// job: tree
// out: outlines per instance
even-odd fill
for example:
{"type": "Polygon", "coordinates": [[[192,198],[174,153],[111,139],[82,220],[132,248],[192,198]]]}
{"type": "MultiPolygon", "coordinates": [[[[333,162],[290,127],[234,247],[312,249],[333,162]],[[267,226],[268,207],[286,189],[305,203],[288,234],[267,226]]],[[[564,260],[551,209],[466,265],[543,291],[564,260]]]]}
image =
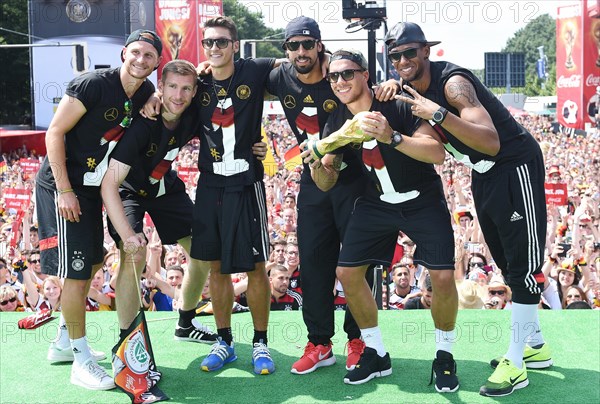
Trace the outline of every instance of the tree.
{"type": "Polygon", "coordinates": [[[524,89],[525,96],[537,96],[552,95],[556,94],[556,21],[547,14],[544,14],[534,19],[523,28],[517,31],[512,38],[508,40],[506,45],[502,52],[523,52],[525,55],[526,77],[526,85],[524,89]],[[536,71],[536,65],[539,58],[538,46],[544,46],[544,51],[548,59],[547,64],[548,80],[538,79],[536,71]]]}
{"type": "Polygon", "coordinates": [[[257,43],[256,52],[256,57],[274,57],[281,58],[285,57],[284,53],[279,44],[283,42],[283,29],[274,30],[266,27],[263,21],[264,16],[258,12],[251,12],[244,4],[239,4],[237,0],[223,0],[223,14],[232,18],[236,24],[238,31],[238,35],[240,39],[261,39],[269,37],[281,38],[278,42],[265,42],[257,43]]]}
{"type": "MultiPolygon", "coordinates": [[[[14,49],[0,48],[0,78],[0,125],[15,124],[20,124],[30,119],[31,104],[30,87],[29,48],[18,48],[14,49]]],[[[28,26],[28,16],[27,1],[19,0],[3,0],[0,4],[0,26],[6,29],[0,30],[0,44],[23,44],[29,42],[27,38],[28,26]],[[20,35],[16,33],[25,33],[20,35]]]]}

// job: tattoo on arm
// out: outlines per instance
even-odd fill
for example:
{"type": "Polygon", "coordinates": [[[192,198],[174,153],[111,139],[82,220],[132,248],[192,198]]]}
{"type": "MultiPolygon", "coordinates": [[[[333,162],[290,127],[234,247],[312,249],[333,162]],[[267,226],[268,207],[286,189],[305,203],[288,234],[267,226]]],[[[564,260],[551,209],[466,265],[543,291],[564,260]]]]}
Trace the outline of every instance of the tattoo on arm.
{"type": "Polygon", "coordinates": [[[477,107],[481,105],[477,97],[475,89],[471,83],[464,81],[459,82],[448,83],[445,89],[445,93],[451,103],[454,101],[460,102],[465,101],[472,107],[477,107]]]}

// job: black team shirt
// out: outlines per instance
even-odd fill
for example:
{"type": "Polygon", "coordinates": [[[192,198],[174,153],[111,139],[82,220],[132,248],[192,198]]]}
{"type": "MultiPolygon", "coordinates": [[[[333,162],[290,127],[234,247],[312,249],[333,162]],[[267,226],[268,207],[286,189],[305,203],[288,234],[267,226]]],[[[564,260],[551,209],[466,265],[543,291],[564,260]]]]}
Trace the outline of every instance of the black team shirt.
{"type": "MultiPolygon", "coordinates": [[[[133,119],[137,119],[138,113],[146,101],[154,91],[154,86],[150,81],[146,80],[131,99],[126,95],[121,83],[119,73],[121,68],[101,69],[83,74],[71,81],[67,87],[66,94],[81,101],[87,111],[73,128],[65,135],[66,162],[69,179],[73,187],[79,188],[79,192],[89,192],[94,195],[98,193],[101,182],[107,168],[110,155],[125,132],[125,121],[133,119]]],[[[46,188],[55,189],[55,183],[49,163],[46,156],[38,174],[37,181],[46,188]]]]}

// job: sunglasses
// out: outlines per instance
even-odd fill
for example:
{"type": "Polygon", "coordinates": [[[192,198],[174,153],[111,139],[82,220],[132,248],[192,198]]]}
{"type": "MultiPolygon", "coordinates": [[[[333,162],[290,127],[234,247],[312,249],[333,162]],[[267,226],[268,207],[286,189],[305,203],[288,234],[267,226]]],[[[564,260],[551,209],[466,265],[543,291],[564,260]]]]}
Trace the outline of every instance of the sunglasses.
{"type": "Polygon", "coordinates": [[[233,43],[234,41],[230,39],[226,38],[219,38],[215,39],[204,39],[201,41],[203,48],[207,49],[212,49],[215,43],[216,43],[218,49],[223,49],[227,48],[230,42],[233,43]]]}
{"type": "Polygon", "coordinates": [[[492,296],[499,295],[497,296],[502,296],[506,293],[505,292],[504,290],[489,290],[489,294],[494,295],[492,296]]]}
{"type": "Polygon", "coordinates": [[[38,259],[31,259],[27,261],[30,263],[35,264],[40,262],[40,260],[38,259]]]}
{"type": "Polygon", "coordinates": [[[0,302],[0,305],[3,306],[4,306],[10,303],[14,303],[16,301],[16,297],[13,297],[5,301],[0,302]]]}
{"type": "Polygon", "coordinates": [[[327,74],[327,80],[331,83],[337,83],[340,76],[343,80],[347,82],[353,80],[355,75],[355,72],[362,72],[365,70],[361,69],[348,69],[341,72],[332,72],[327,74]]]}
{"type": "Polygon", "coordinates": [[[319,40],[312,39],[311,40],[293,41],[289,41],[284,43],[283,46],[286,50],[292,51],[296,51],[299,49],[300,45],[306,50],[312,50],[315,46],[318,41],[319,40]]]}
{"type": "Polygon", "coordinates": [[[403,51],[399,51],[388,53],[388,57],[393,63],[398,62],[401,60],[402,56],[404,56],[407,60],[415,58],[417,55],[417,53],[420,48],[411,48],[403,51]]]}
{"type": "Polygon", "coordinates": [[[124,128],[128,128],[131,124],[133,118],[132,117],[132,102],[131,100],[127,100],[124,104],[124,109],[126,116],[125,116],[120,124],[120,126],[124,128]]]}
{"type": "Polygon", "coordinates": [[[482,268],[484,267],[484,263],[480,262],[473,262],[468,265],[471,267],[477,267],[482,268]]]}

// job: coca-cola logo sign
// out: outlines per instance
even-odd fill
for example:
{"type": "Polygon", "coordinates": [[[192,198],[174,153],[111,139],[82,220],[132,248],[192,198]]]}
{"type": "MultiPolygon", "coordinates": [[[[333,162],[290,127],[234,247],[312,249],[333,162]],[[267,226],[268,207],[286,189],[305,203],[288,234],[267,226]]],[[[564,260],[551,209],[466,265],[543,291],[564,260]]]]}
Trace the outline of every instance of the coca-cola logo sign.
{"type": "Polygon", "coordinates": [[[566,77],[561,75],[557,80],[557,88],[577,88],[581,86],[581,75],[573,75],[566,77]]]}
{"type": "Polygon", "coordinates": [[[600,76],[595,76],[592,74],[590,74],[586,79],[586,86],[600,86],[600,76]]]}

